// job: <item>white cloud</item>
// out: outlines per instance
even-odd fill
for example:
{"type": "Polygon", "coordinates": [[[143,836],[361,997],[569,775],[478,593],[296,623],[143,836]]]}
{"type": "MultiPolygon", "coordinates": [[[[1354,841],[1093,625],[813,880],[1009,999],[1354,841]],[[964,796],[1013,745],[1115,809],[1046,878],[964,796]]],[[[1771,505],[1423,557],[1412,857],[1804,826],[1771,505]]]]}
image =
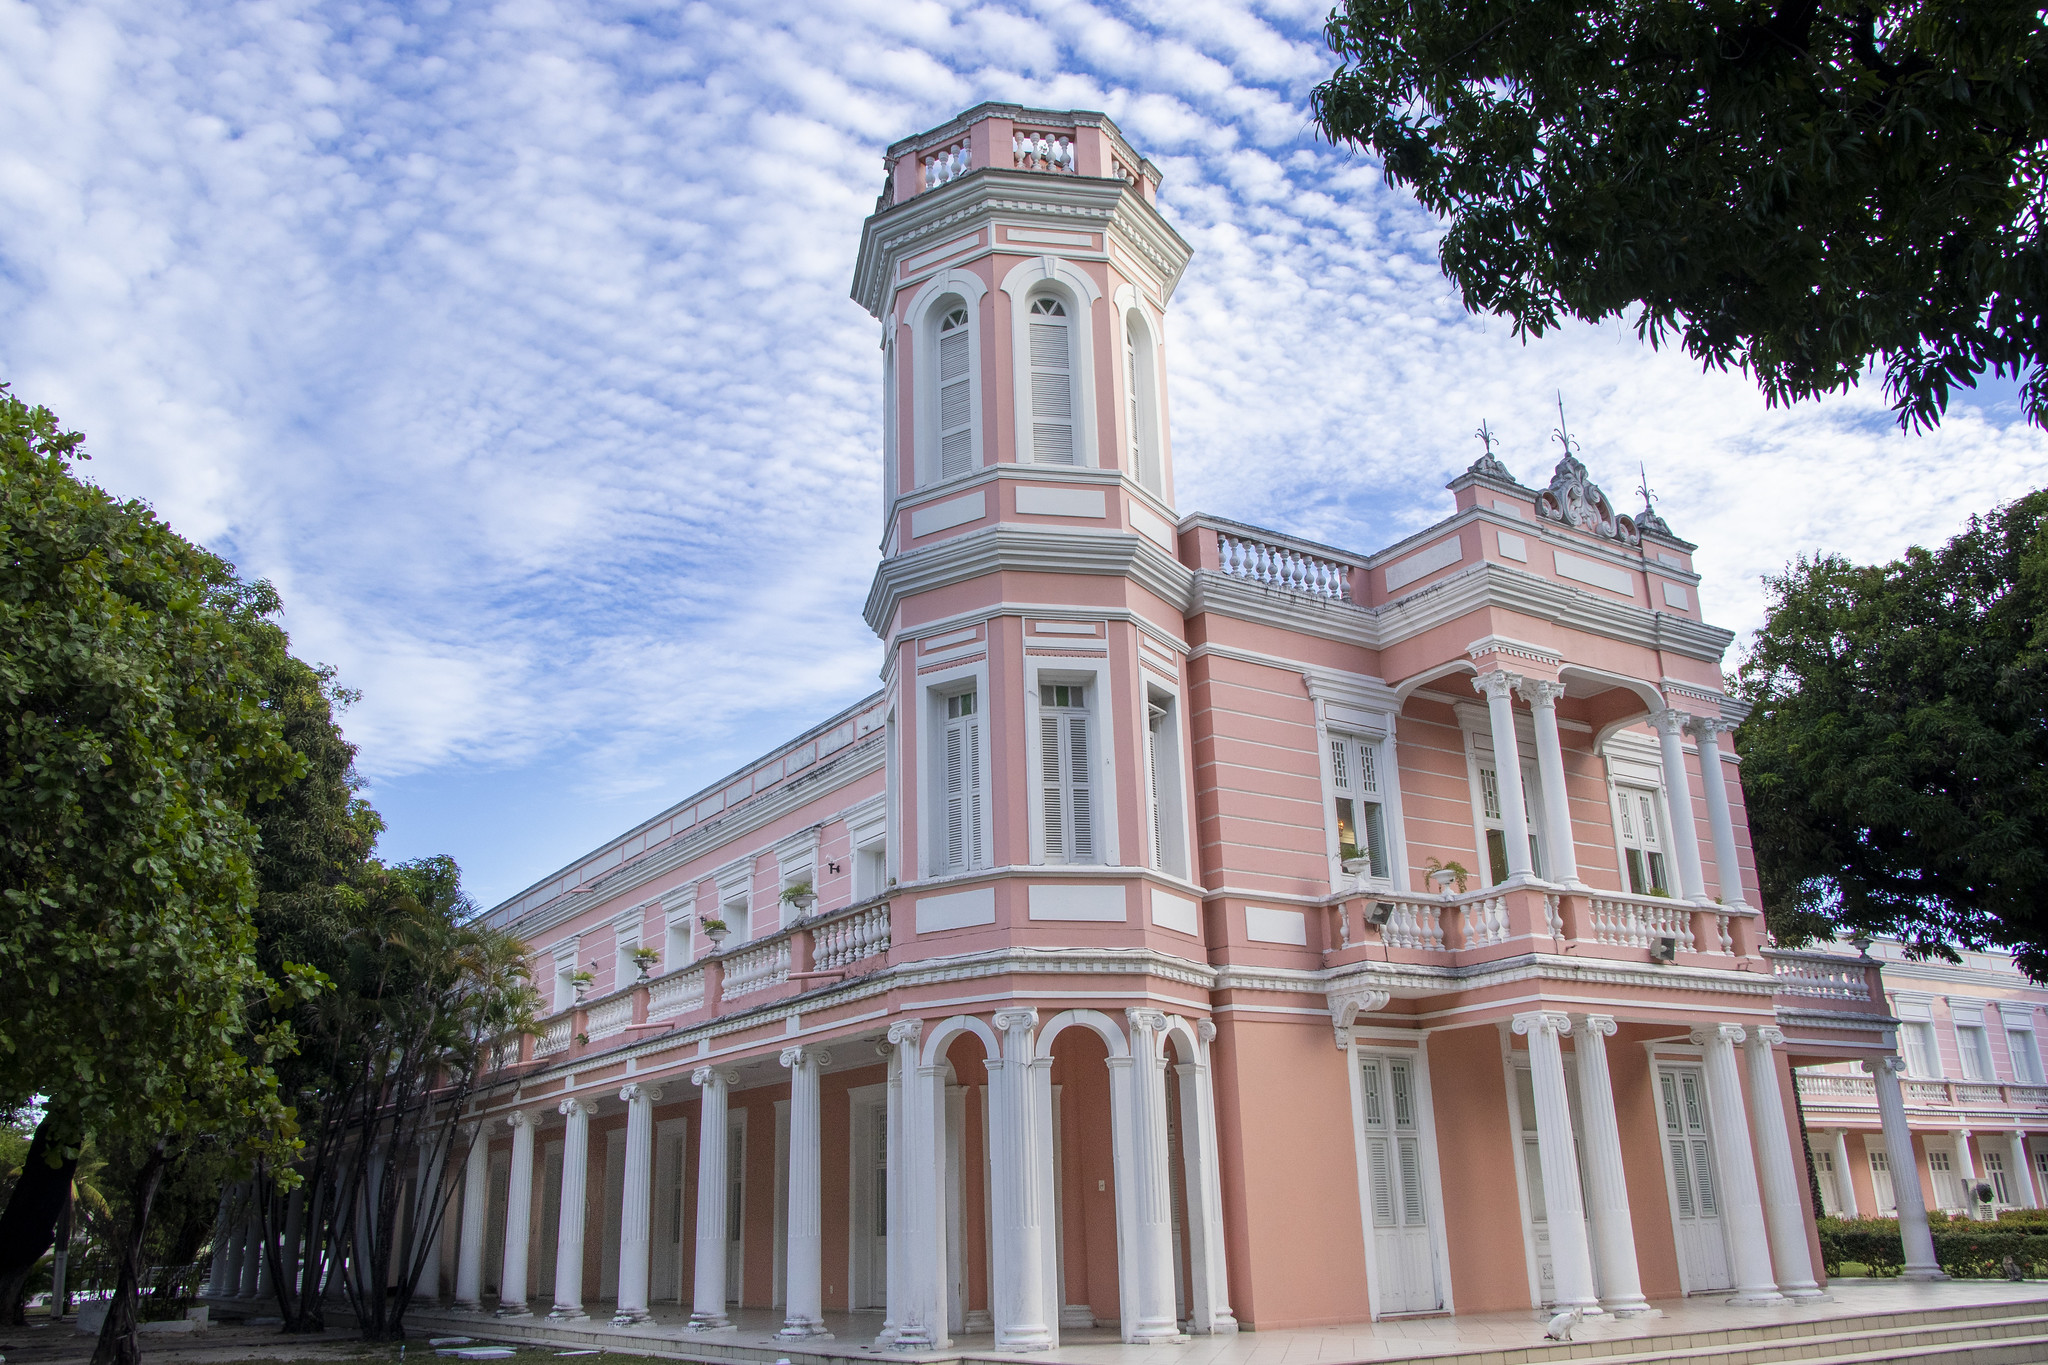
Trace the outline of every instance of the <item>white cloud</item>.
{"type": "MultiPolygon", "coordinates": [[[[1547,480],[1558,390],[1595,474],[1621,502],[1642,461],[1675,529],[1701,542],[1709,612],[1738,629],[1761,619],[1759,575],[1814,547],[1888,557],[2048,478],[2048,444],[1999,407],[1962,408],[1934,437],[1898,436],[1876,391],[1770,412],[1745,381],[1645,351],[1625,328],[1575,328],[1525,347],[1500,322],[1468,319],[1435,267],[1436,226],[1358,155],[1313,141],[1305,97],[1328,63],[1318,39],[1324,0],[797,4],[790,0],[520,0],[492,5],[141,0],[0,0],[0,376],[89,433],[93,476],[280,583],[299,645],[367,694],[348,720],[368,770],[390,792],[491,770],[504,800],[665,801],[873,686],[877,649],[859,618],[879,525],[876,325],[845,297],[861,222],[880,186],[882,148],[984,98],[1105,109],[1168,174],[1164,208],[1197,251],[1168,334],[1180,503],[1368,549],[1438,517],[1484,417],[1525,480],[1547,480]]],[[[471,828],[449,827],[484,894],[499,893],[578,850],[496,838],[490,799],[471,828]]]]}

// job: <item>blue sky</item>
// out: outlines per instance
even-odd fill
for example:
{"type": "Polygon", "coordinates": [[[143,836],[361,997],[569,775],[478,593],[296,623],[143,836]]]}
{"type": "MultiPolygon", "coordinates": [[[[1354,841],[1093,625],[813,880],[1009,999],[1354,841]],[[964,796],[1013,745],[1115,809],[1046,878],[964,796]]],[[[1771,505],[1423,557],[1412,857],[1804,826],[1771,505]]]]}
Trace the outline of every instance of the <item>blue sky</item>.
{"type": "Polygon", "coordinates": [[[1641,461],[1675,531],[1698,542],[1709,617],[1740,630],[1761,620],[1760,577],[1803,550],[1887,557],[2048,480],[2048,439],[2018,423],[2009,385],[1959,407],[1935,436],[1898,435],[1877,389],[1772,413],[1744,381],[1645,350],[1625,328],[1574,328],[1525,347],[1499,321],[1467,318],[1435,267],[1436,225],[1362,158],[1315,142],[1305,97],[1329,65],[1317,38],[1327,3],[945,4],[918,0],[710,3],[228,3],[0,1],[0,377],[88,434],[89,475],[280,586],[297,648],[365,693],[347,720],[396,857],[453,852],[479,897],[492,902],[875,687],[880,648],[859,619],[879,532],[877,325],[846,297],[861,223],[880,186],[882,148],[985,98],[1106,110],[1166,174],[1163,208],[1196,250],[1169,321],[1169,381],[1180,504],[1370,550],[1440,517],[1482,417],[1525,482],[1547,481],[1558,391],[1594,474],[1626,505],[1641,461]]]}

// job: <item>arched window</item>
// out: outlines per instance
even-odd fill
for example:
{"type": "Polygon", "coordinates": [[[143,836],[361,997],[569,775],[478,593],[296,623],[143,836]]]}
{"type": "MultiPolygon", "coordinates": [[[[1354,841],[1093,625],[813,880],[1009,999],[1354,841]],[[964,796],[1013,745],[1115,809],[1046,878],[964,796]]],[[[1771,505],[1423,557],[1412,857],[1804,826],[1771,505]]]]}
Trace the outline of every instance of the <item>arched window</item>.
{"type": "Polygon", "coordinates": [[[1149,491],[1163,495],[1157,424],[1156,362],[1149,327],[1135,309],[1126,314],[1125,345],[1127,362],[1126,383],[1126,449],[1128,473],[1149,491]]]}
{"type": "Polygon", "coordinates": [[[1039,294],[1029,305],[1029,348],[1031,432],[1032,459],[1038,463],[1075,464],[1072,343],[1067,306],[1057,297],[1039,294]]]}
{"type": "Polygon", "coordinates": [[[973,417],[969,314],[965,304],[954,298],[943,305],[937,336],[938,441],[940,454],[938,477],[946,478],[968,472],[973,463],[973,417]]]}

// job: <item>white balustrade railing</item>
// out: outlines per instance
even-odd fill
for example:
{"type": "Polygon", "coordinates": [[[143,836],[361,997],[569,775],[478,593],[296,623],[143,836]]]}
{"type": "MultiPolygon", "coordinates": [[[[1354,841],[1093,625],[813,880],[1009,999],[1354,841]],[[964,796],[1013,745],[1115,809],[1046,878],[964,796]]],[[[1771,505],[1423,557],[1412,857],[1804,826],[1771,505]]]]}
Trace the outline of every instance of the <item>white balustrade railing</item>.
{"type": "Polygon", "coordinates": [[[594,1040],[612,1036],[624,1031],[631,1021],[632,1001],[630,994],[622,993],[600,1001],[590,1007],[587,1014],[585,1032],[587,1038],[594,1040]]]}
{"type": "Polygon", "coordinates": [[[787,980],[790,968],[790,946],[786,936],[755,947],[741,950],[726,959],[722,995],[723,1000],[730,1000],[781,984],[787,980]]]}
{"type": "Polygon", "coordinates": [[[2048,1107],[2048,1086],[2019,1084],[2005,1086],[2008,1103],[2032,1107],[2048,1107]]]}
{"type": "Polygon", "coordinates": [[[1075,149],[1071,137],[1049,132],[1034,133],[1020,130],[1013,134],[1013,164],[1016,169],[1071,174],[1075,173],[1075,149]]]}
{"type": "Polygon", "coordinates": [[[1589,900],[1594,942],[1613,946],[1649,948],[1660,938],[1675,938],[1679,950],[1690,951],[1695,947],[1690,908],[1679,904],[1652,899],[1624,899],[1596,895],[1589,900]]]}
{"type": "Polygon", "coordinates": [[[650,983],[648,1017],[650,1021],[693,1011],[703,1006],[705,995],[704,968],[699,965],[668,974],[650,983]]]}
{"type": "Polygon", "coordinates": [[[1489,897],[1465,903],[1461,909],[1464,933],[1464,947],[1469,948],[1489,946],[1506,942],[1511,934],[1506,901],[1500,897],[1489,897]]]}
{"type": "Polygon", "coordinates": [[[970,167],[969,143],[963,139],[949,147],[925,154],[921,159],[923,175],[923,189],[928,190],[935,189],[963,176],[970,167]]]}
{"type": "Polygon", "coordinates": [[[886,901],[818,925],[813,930],[813,968],[820,971],[844,968],[855,962],[887,951],[891,944],[889,906],[886,901]]]}
{"type": "Polygon", "coordinates": [[[1554,938],[1562,937],[1563,927],[1560,896],[1554,894],[1546,893],[1543,898],[1547,932],[1554,938]]]}
{"type": "Polygon", "coordinates": [[[1802,1095],[1811,1098],[1849,1099],[1875,1102],[1875,1081],[1873,1077],[1842,1074],[1799,1072],[1797,1076],[1797,1084],[1802,1095]]]}
{"type": "Polygon", "coordinates": [[[536,1042],[535,1057],[541,1057],[565,1050],[569,1046],[572,1017],[565,1013],[548,1021],[536,1042]]]}
{"type": "Polygon", "coordinates": [[[1296,550],[1219,532],[1218,539],[1221,572],[1234,578],[1296,591],[1335,601],[1349,600],[1350,569],[1345,565],[1296,550]]]}
{"type": "Polygon", "coordinates": [[[1859,961],[1838,958],[1823,954],[1773,950],[1765,953],[1772,966],[1777,992],[1781,994],[1850,1001],[1868,1001],[1871,997],[1865,969],[1859,961]]]}
{"type": "Polygon", "coordinates": [[[1382,940],[1387,947],[1410,949],[1441,950],[1446,946],[1441,918],[1442,902],[1392,901],[1393,908],[1391,916],[1381,928],[1382,940]]]}
{"type": "Polygon", "coordinates": [[[1947,1085],[1941,1082],[1915,1081],[1904,1081],[1903,1087],[1905,1101],[1911,1103],[1949,1105],[1952,1101],[1947,1085]]]}
{"type": "Polygon", "coordinates": [[[2004,1094],[1997,1084],[1956,1084],[1953,1091],[1956,1102],[1960,1104],[2000,1104],[2004,1102],[2004,1094]]]}

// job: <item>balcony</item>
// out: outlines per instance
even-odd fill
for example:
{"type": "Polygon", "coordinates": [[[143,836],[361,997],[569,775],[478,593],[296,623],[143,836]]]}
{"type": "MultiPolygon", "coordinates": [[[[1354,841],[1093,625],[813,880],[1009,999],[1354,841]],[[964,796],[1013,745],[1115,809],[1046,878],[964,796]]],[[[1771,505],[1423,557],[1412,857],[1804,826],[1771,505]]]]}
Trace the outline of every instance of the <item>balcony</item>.
{"type": "MultiPolygon", "coordinates": [[[[2010,1119],[2028,1118],[2037,1122],[2048,1110],[2048,1086],[1944,1080],[1908,1079],[1901,1083],[1908,1116],[1958,1126],[1981,1124],[1995,1127],[2010,1119]]],[[[1809,1115],[1858,1113],[1869,1122],[1876,1123],[1875,1079],[1865,1075],[1808,1070],[1795,1072],[1800,1095],[1809,1115]]]]}

